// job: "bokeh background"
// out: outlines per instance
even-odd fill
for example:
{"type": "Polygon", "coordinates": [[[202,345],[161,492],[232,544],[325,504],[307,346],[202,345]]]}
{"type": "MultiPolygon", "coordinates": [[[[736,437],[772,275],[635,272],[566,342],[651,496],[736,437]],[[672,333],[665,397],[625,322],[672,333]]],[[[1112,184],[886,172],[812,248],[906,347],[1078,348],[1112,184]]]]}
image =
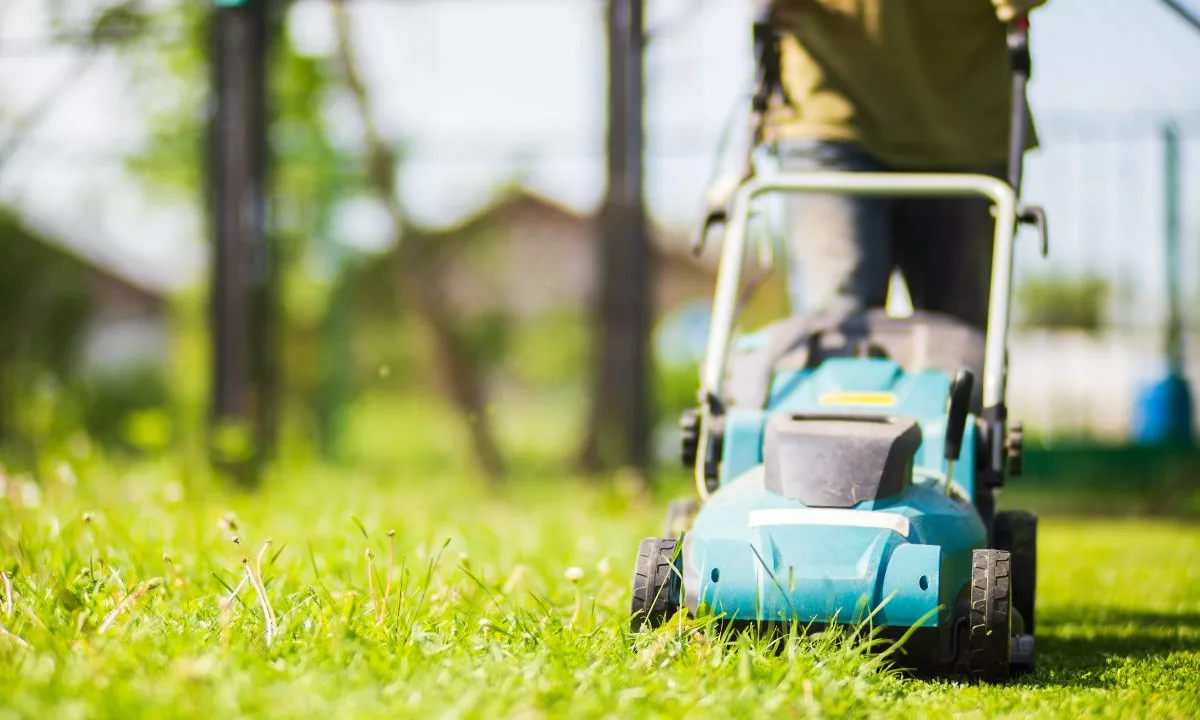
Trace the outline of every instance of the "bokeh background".
{"type": "MultiPolygon", "coordinates": [[[[495,483],[582,475],[669,483],[679,479],[676,418],[693,401],[717,252],[691,255],[687,245],[710,186],[739,168],[750,78],[749,4],[736,0],[652,0],[644,4],[644,34],[623,32],[609,17],[638,3],[585,0],[300,0],[270,3],[186,0],[0,0],[0,446],[10,471],[40,473],[62,458],[174,458],[191,468],[216,464],[242,483],[303,462],[353,467],[409,484],[448,474],[495,483]],[[641,62],[644,87],[614,98],[609,78],[641,62]],[[255,26],[258,17],[265,51],[238,34],[255,26]],[[610,138],[611,117],[625,120],[610,138]]],[[[1169,406],[1200,378],[1200,30],[1161,0],[1053,0],[1034,16],[1032,101],[1043,142],[1027,164],[1026,199],[1045,205],[1051,220],[1050,256],[1042,259],[1032,234],[1020,236],[1010,388],[1011,417],[1025,421],[1028,461],[1019,486],[1052,499],[1067,485],[1085,488],[1074,504],[1110,483],[1134,488],[1140,507],[1176,512],[1199,506],[1194,422],[1169,406]]],[[[781,271],[757,295],[747,323],[785,311],[781,271]]],[[[906,297],[898,284],[892,308],[903,313],[906,297]]]]}

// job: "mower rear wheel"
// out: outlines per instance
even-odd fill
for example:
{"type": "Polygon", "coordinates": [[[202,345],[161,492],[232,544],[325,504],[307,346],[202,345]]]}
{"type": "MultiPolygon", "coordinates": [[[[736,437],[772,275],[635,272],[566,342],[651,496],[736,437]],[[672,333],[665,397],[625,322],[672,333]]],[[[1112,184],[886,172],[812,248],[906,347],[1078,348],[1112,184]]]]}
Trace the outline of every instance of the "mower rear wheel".
{"type": "Polygon", "coordinates": [[[1004,511],[996,514],[994,522],[995,547],[1011,552],[1012,568],[1012,606],[1021,617],[1022,633],[1034,635],[1035,626],[1036,572],[1037,550],[1037,517],[1034,513],[1022,511],[1004,511]]]}
{"type": "Polygon", "coordinates": [[[701,506],[699,499],[693,498],[682,498],[671,501],[667,510],[664,528],[664,536],[677,538],[690,529],[701,506]]]}
{"type": "Polygon", "coordinates": [[[680,418],[679,427],[681,434],[681,460],[684,468],[693,468],[696,462],[699,444],[700,414],[699,409],[688,409],[683,412],[680,418]]]}
{"type": "Polygon", "coordinates": [[[631,629],[637,633],[647,626],[651,629],[659,627],[680,608],[680,577],[675,565],[678,543],[675,538],[647,538],[640,544],[633,577],[631,608],[631,629]]]}
{"type": "Polygon", "coordinates": [[[1007,681],[1010,675],[1012,628],[1011,597],[1011,557],[1008,551],[993,549],[980,549],[973,552],[972,582],[968,615],[969,633],[967,668],[970,679],[975,682],[1000,683],[1007,681]]]}

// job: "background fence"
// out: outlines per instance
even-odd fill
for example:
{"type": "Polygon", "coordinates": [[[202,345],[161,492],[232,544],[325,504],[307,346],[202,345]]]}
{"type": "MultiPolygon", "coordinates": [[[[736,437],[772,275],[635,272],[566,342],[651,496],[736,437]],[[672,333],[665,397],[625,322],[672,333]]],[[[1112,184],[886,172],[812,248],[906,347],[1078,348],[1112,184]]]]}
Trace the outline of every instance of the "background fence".
{"type": "Polygon", "coordinates": [[[1017,263],[1018,290],[1017,317],[1026,321],[1015,333],[1011,356],[1010,396],[1013,416],[1024,420],[1033,432],[1052,437],[1117,442],[1129,441],[1137,394],[1147,384],[1163,377],[1167,367],[1169,265],[1176,268],[1183,334],[1183,372],[1194,388],[1200,379],[1200,212],[1197,153],[1200,125],[1195,118],[1117,118],[1101,115],[1052,115],[1040,119],[1042,146],[1029,160],[1025,198],[1045,205],[1051,222],[1051,257],[1040,258],[1032,234],[1022,234],[1017,263]],[[1176,259],[1168,260],[1168,208],[1173,197],[1177,208],[1176,259]],[[1175,156],[1177,183],[1169,179],[1168,127],[1174,127],[1178,140],[1175,156]]]}

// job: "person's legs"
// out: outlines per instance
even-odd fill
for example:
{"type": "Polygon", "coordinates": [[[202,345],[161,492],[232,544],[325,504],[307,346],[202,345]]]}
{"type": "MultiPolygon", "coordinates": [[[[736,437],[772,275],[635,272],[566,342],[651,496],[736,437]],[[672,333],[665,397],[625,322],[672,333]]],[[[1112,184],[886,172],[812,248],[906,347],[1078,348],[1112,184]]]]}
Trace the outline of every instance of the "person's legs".
{"type": "MultiPolygon", "coordinates": [[[[837,322],[859,310],[881,307],[885,304],[892,263],[889,239],[890,201],[886,199],[822,194],[788,194],[785,204],[789,237],[789,285],[793,314],[810,316],[819,314],[837,322]]],[[[886,170],[879,162],[851,144],[817,141],[779,143],[778,151],[780,167],[787,172],[825,170],[871,172],[886,170]]]]}
{"type": "MultiPolygon", "coordinates": [[[[987,326],[995,220],[990,210],[990,202],[982,199],[922,199],[898,200],[892,220],[894,260],[904,276],[914,309],[944,313],[960,318],[985,332],[987,326]]],[[[977,172],[1003,178],[1004,168],[988,168],[977,172]]]]}

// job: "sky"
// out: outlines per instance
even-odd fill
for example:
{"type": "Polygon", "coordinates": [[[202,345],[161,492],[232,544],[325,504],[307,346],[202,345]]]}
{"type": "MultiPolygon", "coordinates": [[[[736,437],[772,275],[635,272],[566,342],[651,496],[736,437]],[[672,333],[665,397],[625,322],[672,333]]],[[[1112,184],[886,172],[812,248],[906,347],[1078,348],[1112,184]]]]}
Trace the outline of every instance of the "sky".
{"type": "MultiPolygon", "coordinates": [[[[604,6],[601,0],[354,0],[352,12],[366,78],[378,98],[377,121],[391,138],[412,140],[416,148],[402,176],[403,202],[418,221],[431,226],[451,224],[483,206],[499,183],[520,176],[533,188],[583,212],[595,209],[603,193],[604,6]]],[[[1162,236],[1161,150],[1155,123],[1166,116],[1182,119],[1186,166],[1185,225],[1193,247],[1200,245],[1200,72],[1200,37],[1153,0],[1052,0],[1034,15],[1035,76],[1029,94],[1046,142],[1029,160],[1025,198],[1045,203],[1051,215],[1054,255],[1041,269],[1092,270],[1151,287],[1163,276],[1161,253],[1149,252],[1162,236]]],[[[39,47],[44,0],[11,0],[0,22],[0,88],[5,112],[19,115],[64,75],[79,76],[31,141],[0,173],[0,198],[18,205],[33,224],[62,237],[78,251],[116,264],[152,285],[175,287],[202,277],[204,245],[195,213],[149,200],[121,169],[120,152],[136,145],[144,131],[125,75],[114,58],[104,58],[81,71],[71,50],[39,47]]],[[[686,227],[693,223],[716,162],[715,149],[728,118],[742,119],[749,72],[747,0],[649,0],[647,76],[647,195],[652,213],[664,224],[686,227]]],[[[329,54],[333,40],[324,0],[297,0],[288,29],[305,53],[329,54]]],[[[383,241],[377,212],[346,212],[341,235],[352,246],[378,249],[383,241]]],[[[360,142],[352,109],[344,99],[329,103],[328,119],[346,146],[360,142]]],[[[1185,259],[1190,286],[1200,285],[1200,250],[1185,259]]],[[[1030,243],[1024,243],[1018,262],[1038,263],[1030,243]]],[[[1149,301],[1137,303],[1140,312],[1156,312],[1149,301]]]]}

